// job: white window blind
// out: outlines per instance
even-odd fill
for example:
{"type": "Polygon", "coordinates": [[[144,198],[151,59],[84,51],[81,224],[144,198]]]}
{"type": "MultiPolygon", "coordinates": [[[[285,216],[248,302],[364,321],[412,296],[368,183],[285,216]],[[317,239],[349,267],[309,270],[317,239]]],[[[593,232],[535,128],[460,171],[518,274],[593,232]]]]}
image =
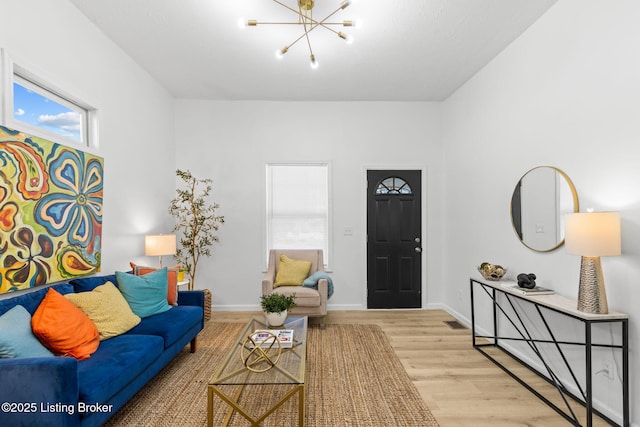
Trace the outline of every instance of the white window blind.
{"type": "Polygon", "coordinates": [[[268,164],[266,169],[267,175],[267,256],[270,249],[322,249],[325,264],[329,264],[329,164],[268,164]]]}

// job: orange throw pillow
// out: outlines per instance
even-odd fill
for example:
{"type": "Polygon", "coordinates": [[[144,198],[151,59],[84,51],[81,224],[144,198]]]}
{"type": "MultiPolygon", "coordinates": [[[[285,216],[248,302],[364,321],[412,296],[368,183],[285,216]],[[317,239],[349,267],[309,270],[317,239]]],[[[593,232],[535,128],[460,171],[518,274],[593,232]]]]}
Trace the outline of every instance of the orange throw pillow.
{"type": "MultiPolygon", "coordinates": [[[[178,280],[177,279],[179,271],[179,266],[175,266],[173,267],[168,267],[168,280],[167,303],[170,305],[175,306],[179,304],[177,304],[178,288],[177,284],[178,280]]],[[[154,267],[140,266],[132,262],[130,262],[130,265],[133,270],[135,275],[139,276],[147,274],[158,270],[159,269],[154,267]]]]}
{"type": "Polygon", "coordinates": [[[72,356],[79,360],[87,359],[96,351],[99,345],[99,333],[94,323],[78,308],[70,301],[53,289],[49,289],[47,293],[32,317],[32,329],[37,338],[57,356],[72,356]]]}

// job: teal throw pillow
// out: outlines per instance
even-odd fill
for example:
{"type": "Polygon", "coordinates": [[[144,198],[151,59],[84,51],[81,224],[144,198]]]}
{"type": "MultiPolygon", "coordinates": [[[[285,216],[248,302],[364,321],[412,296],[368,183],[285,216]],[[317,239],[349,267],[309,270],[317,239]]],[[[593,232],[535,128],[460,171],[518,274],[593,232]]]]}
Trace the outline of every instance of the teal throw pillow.
{"type": "Polygon", "coordinates": [[[141,276],[120,272],[116,272],[116,278],[118,283],[118,287],[133,312],[138,316],[142,318],[165,312],[171,308],[167,301],[168,277],[168,271],[166,267],[159,270],[141,276]]]}
{"type": "Polygon", "coordinates": [[[31,315],[22,305],[16,305],[1,316],[0,317],[0,358],[54,357],[54,354],[41,344],[32,332],[31,323],[31,315]]]}

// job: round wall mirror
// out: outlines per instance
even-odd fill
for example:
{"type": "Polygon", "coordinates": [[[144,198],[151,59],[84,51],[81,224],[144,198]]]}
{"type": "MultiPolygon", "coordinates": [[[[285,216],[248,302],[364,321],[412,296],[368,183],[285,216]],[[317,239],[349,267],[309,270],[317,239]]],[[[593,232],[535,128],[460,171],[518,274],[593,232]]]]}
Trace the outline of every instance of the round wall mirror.
{"type": "Polygon", "coordinates": [[[520,240],[526,247],[539,252],[546,252],[555,250],[564,243],[564,214],[578,212],[579,208],[577,192],[570,178],[560,169],[550,166],[540,166],[527,171],[517,183],[511,199],[511,217],[514,230],[520,240]]]}

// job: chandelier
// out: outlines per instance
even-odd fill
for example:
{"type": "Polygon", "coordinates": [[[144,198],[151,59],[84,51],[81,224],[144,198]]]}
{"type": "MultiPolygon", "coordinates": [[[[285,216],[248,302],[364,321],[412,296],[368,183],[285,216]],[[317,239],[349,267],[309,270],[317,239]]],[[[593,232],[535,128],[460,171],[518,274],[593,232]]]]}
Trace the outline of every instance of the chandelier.
{"type": "Polygon", "coordinates": [[[322,19],[315,19],[313,13],[315,0],[296,0],[297,8],[292,7],[278,0],[272,0],[276,3],[294,13],[295,13],[297,20],[288,22],[265,22],[251,19],[245,22],[241,21],[241,26],[255,27],[259,25],[296,25],[302,27],[303,32],[300,36],[276,52],[276,57],[281,58],[298,42],[304,40],[308,47],[310,58],[310,64],[312,68],[317,68],[318,64],[311,43],[309,34],[317,28],[322,28],[336,35],[347,43],[352,43],[353,37],[335,29],[337,27],[356,27],[355,21],[349,20],[344,20],[340,22],[335,22],[329,21],[332,17],[342,10],[346,8],[351,4],[350,0],[343,1],[337,8],[322,19]]]}

